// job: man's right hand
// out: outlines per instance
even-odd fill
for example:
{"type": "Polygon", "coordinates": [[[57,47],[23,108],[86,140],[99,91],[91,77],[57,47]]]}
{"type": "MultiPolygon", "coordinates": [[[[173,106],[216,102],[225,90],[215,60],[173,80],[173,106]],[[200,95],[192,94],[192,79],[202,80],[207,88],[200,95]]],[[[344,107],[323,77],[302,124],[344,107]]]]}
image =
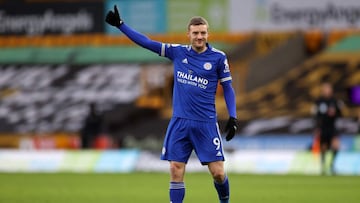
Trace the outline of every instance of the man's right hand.
{"type": "Polygon", "coordinates": [[[109,24],[113,26],[118,27],[122,24],[123,24],[123,21],[121,19],[116,5],[114,5],[114,11],[110,11],[107,13],[105,21],[109,24]]]}

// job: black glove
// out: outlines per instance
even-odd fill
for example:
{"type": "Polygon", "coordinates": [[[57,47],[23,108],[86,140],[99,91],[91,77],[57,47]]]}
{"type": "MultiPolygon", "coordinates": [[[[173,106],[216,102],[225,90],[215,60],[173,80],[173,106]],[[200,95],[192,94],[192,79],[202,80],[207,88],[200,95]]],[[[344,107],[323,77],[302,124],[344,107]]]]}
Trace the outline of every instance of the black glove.
{"type": "Polygon", "coordinates": [[[112,11],[110,11],[107,13],[105,21],[109,24],[113,26],[118,27],[122,24],[123,24],[123,21],[121,19],[116,5],[114,5],[114,12],[112,11]]]}
{"type": "Polygon", "coordinates": [[[235,133],[238,127],[237,124],[237,119],[233,117],[230,117],[227,123],[225,128],[225,132],[228,132],[226,136],[226,141],[230,141],[235,135],[235,133]]]}

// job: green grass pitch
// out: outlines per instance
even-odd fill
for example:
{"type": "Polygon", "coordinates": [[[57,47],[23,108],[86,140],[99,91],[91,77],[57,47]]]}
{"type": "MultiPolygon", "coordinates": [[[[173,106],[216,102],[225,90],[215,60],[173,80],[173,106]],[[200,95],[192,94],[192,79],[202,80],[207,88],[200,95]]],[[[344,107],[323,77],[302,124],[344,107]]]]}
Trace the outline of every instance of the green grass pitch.
{"type": "MultiPolygon", "coordinates": [[[[162,173],[141,173],[119,174],[92,174],[56,173],[26,174],[18,173],[12,174],[0,173],[0,203],[20,203],[24,202],[35,203],[162,203],[168,203],[168,174],[162,173]]],[[[312,176],[290,175],[247,175],[229,174],[231,186],[231,203],[344,203],[356,203],[360,202],[360,177],[348,176],[312,176]]],[[[209,174],[203,173],[186,174],[186,189],[185,203],[217,203],[217,196],[209,174]]]]}

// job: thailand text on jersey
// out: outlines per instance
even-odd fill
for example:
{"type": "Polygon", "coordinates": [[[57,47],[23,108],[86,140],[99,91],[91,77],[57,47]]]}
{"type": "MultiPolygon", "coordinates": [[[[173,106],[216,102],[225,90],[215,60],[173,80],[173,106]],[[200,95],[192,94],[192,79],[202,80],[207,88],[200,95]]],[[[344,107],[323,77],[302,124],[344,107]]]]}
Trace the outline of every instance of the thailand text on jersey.
{"type": "Polygon", "coordinates": [[[173,116],[177,117],[203,121],[211,121],[216,120],[215,98],[218,82],[226,82],[231,81],[230,69],[225,54],[207,44],[207,50],[202,53],[198,53],[192,49],[190,45],[185,45],[165,44],[163,43],[159,54],[168,58],[173,61],[174,71],[173,111],[173,116]]]}

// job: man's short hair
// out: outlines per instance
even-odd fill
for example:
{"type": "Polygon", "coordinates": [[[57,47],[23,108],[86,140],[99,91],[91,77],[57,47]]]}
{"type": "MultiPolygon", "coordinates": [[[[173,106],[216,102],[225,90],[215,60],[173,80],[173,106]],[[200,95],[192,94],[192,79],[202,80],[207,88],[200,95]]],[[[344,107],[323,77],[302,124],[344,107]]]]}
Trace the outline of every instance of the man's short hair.
{"type": "Polygon", "coordinates": [[[209,25],[206,19],[200,16],[195,16],[191,18],[188,24],[188,30],[190,30],[190,26],[193,25],[207,25],[208,29],[209,27],[209,25]]]}

